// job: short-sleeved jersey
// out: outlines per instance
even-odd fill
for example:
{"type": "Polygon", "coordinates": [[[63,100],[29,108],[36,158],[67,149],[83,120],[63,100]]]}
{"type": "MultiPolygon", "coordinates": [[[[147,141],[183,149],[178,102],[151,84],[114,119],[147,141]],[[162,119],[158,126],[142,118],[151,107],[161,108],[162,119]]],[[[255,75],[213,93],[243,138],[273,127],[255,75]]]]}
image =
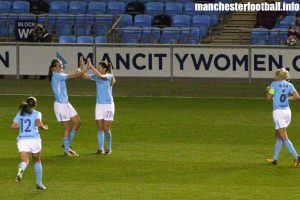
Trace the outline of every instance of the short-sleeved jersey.
{"type": "Polygon", "coordinates": [[[107,79],[105,80],[102,79],[93,74],[94,75],[90,75],[90,79],[96,81],[96,88],[97,92],[96,97],[96,103],[99,104],[111,104],[113,103],[112,88],[111,84],[113,77],[113,75],[111,74],[107,74],[105,75],[107,79]]]}
{"type": "Polygon", "coordinates": [[[272,82],[270,90],[271,91],[273,91],[269,93],[274,93],[273,96],[273,110],[280,109],[288,109],[289,107],[289,105],[288,96],[296,91],[293,85],[293,84],[290,83],[284,80],[285,81],[276,81],[272,82]]]}
{"type": "Polygon", "coordinates": [[[13,120],[13,122],[19,124],[20,128],[19,129],[19,134],[17,138],[17,140],[26,139],[40,139],[40,135],[38,131],[38,128],[35,123],[36,119],[40,119],[40,121],[42,117],[41,113],[33,109],[31,114],[24,113],[26,114],[22,115],[21,115],[19,111],[13,120]]]}
{"type": "Polygon", "coordinates": [[[68,103],[68,98],[66,85],[67,75],[62,72],[58,73],[54,72],[53,73],[51,81],[51,84],[55,99],[56,102],[63,103],[68,103]]]}

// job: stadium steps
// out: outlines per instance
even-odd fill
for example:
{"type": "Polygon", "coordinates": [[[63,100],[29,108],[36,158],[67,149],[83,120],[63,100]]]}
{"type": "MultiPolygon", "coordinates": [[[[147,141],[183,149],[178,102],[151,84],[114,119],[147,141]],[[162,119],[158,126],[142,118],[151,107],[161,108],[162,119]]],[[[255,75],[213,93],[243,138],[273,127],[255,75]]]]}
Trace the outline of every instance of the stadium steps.
{"type": "Polygon", "coordinates": [[[249,44],[250,38],[250,33],[256,22],[256,12],[233,12],[230,17],[226,22],[215,29],[212,30],[211,43],[212,44],[249,44]]]}

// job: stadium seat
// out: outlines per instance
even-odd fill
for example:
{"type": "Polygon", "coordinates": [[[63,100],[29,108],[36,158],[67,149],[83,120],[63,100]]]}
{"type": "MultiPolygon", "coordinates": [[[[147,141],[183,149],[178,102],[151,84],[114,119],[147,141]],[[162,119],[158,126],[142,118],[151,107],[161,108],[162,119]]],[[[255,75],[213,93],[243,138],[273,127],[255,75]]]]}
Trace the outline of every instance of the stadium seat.
{"type": "Polygon", "coordinates": [[[117,15],[118,14],[124,14],[125,12],[125,3],[123,2],[109,2],[107,5],[107,14],[117,15]]]}
{"type": "Polygon", "coordinates": [[[128,14],[124,14],[120,15],[121,18],[119,22],[118,23],[118,27],[125,27],[132,26],[132,16],[128,14]]]}
{"type": "Polygon", "coordinates": [[[67,35],[62,35],[64,36],[60,36],[59,39],[59,43],[76,43],[76,37],[75,36],[67,35]]]}
{"type": "Polygon", "coordinates": [[[220,16],[221,13],[216,11],[204,11],[203,10],[202,15],[206,15],[210,17],[210,26],[214,26],[218,24],[219,24],[219,20],[220,16]]]}
{"type": "Polygon", "coordinates": [[[181,39],[180,37],[181,43],[186,44],[197,44],[199,43],[200,33],[200,32],[199,28],[195,27],[189,28],[191,27],[186,27],[185,29],[183,26],[183,30],[181,32],[181,39]],[[189,29],[191,30],[187,30],[187,28],[189,29]]]}
{"type": "Polygon", "coordinates": [[[29,2],[23,1],[14,1],[13,4],[12,12],[15,13],[29,13],[29,10],[30,6],[29,2]]]}
{"type": "Polygon", "coordinates": [[[205,37],[208,35],[208,29],[210,25],[210,17],[205,15],[197,15],[193,17],[192,22],[192,26],[194,27],[198,27],[200,32],[200,36],[205,37]]]}
{"type": "Polygon", "coordinates": [[[69,8],[68,13],[71,14],[85,14],[86,12],[86,2],[82,1],[71,1],[69,4],[69,8]]]}
{"type": "Polygon", "coordinates": [[[98,36],[105,36],[110,29],[110,26],[95,26],[95,35],[98,36]]]}
{"type": "Polygon", "coordinates": [[[173,18],[172,26],[179,27],[190,27],[190,16],[188,15],[174,15],[173,18]]]}
{"type": "Polygon", "coordinates": [[[180,29],[175,27],[167,27],[163,29],[162,28],[162,33],[160,43],[165,44],[177,44],[179,39],[180,33],[180,29]]]}
{"type": "Polygon", "coordinates": [[[142,43],[158,43],[160,39],[160,35],[161,29],[157,27],[144,27],[141,33],[141,37],[140,39],[142,43]]]}
{"type": "Polygon", "coordinates": [[[186,15],[194,16],[195,15],[199,15],[202,13],[199,11],[195,11],[195,3],[193,2],[188,2],[190,3],[186,3],[183,10],[183,14],[186,15]]]}
{"type": "Polygon", "coordinates": [[[92,15],[101,14],[105,14],[106,10],[106,3],[104,2],[89,2],[87,12],[87,14],[94,14],[92,15]]]}
{"type": "Polygon", "coordinates": [[[86,18],[88,17],[85,16],[79,16],[75,18],[75,35],[78,36],[90,35],[91,33],[91,27],[93,23],[93,21],[86,18]]]}
{"type": "Polygon", "coordinates": [[[146,4],[146,8],[145,13],[148,14],[152,15],[152,16],[156,15],[163,14],[163,3],[159,2],[149,2],[146,4]]]}
{"type": "Polygon", "coordinates": [[[105,36],[99,36],[95,37],[95,43],[106,43],[106,41],[105,36]]]}
{"type": "Polygon", "coordinates": [[[67,6],[68,8],[67,2],[63,1],[53,1],[52,3],[51,1],[49,13],[58,14],[66,14],[67,12],[67,6]]]}
{"type": "Polygon", "coordinates": [[[164,14],[172,16],[175,15],[181,15],[182,13],[183,8],[183,4],[178,2],[168,2],[165,7],[164,14]]]}
{"type": "Polygon", "coordinates": [[[94,42],[94,38],[91,36],[80,36],[78,37],[77,38],[77,43],[93,43],[94,42]]]}
{"type": "Polygon", "coordinates": [[[9,1],[1,1],[0,4],[0,13],[10,13],[11,9],[11,2],[9,1]]]}
{"type": "Polygon", "coordinates": [[[136,15],[133,23],[134,26],[144,27],[147,26],[151,26],[152,20],[152,16],[147,14],[143,14],[139,15],[136,15]]]}
{"type": "Polygon", "coordinates": [[[275,28],[271,30],[270,31],[269,44],[274,45],[281,45],[286,44],[287,38],[287,34],[288,30],[283,28],[275,28]]]}
{"type": "Polygon", "coordinates": [[[269,37],[269,33],[268,29],[262,28],[254,28],[253,30],[252,28],[251,35],[251,44],[257,45],[266,44],[268,43],[269,37]]]}
{"type": "Polygon", "coordinates": [[[286,28],[286,29],[290,27],[292,23],[293,24],[296,20],[296,17],[294,16],[286,16],[280,21],[279,22],[276,26],[276,28],[286,28]]]}
{"type": "Polygon", "coordinates": [[[0,16],[0,36],[7,36],[8,34],[8,26],[9,22],[7,17],[5,16],[0,16]]]}
{"type": "Polygon", "coordinates": [[[131,26],[133,27],[128,27],[124,29],[121,30],[121,35],[123,43],[138,43],[139,39],[140,39],[141,31],[139,27],[137,27],[131,26]]]}

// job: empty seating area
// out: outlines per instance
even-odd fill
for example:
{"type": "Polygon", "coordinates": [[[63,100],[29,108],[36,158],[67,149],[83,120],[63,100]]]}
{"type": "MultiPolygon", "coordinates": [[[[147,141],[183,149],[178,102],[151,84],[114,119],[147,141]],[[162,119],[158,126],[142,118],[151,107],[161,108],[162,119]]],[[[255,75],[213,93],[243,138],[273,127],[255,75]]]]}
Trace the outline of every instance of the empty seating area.
{"type": "Polygon", "coordinates": [[[68,43],[66,42],[89,43],[99,41],[102,43],[109,42],[138,43],[152,43],[175,44],[179,43],[188,44],[196,44],[200,43],[201,39],[208,36],[210,27],[214,26],[218,24],[221,13],[217,12],[195,12],[195,0],[165,0],[161,1],[155,0],[117,0],[113,1],[105,0],[98,1],[92,0],[75,1],[65,0],[46,0],[49,4],[49,13],[46,14],[36,15],[29,13],[30,9],[30,5],[28,1],[17,1],[8,0],[4,1],[0,1],[0,38],[13,38],[15,34],[15,20],[20,19],[28,19],[44,25],[45,29],[55,37],[57,42],[68,43]],[[143,6],[144,8],[140,13],[128,14],[126,11],[133,2],[143,6]],[[154,21],[161,18],[156,18],[157,15],[162,15],[162,23],[165,18],[168,20],[166,24],[160,25],[155,24],[154,21]]]}

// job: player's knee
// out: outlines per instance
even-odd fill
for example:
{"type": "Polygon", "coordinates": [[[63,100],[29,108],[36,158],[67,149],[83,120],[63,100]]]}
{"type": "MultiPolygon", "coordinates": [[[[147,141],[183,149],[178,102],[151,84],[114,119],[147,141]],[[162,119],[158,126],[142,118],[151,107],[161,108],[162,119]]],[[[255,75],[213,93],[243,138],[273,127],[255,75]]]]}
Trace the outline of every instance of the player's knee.
{"type": "Polygon", "coordinates": [[[107,132],[111,129],[108,127],[104,127],[104,130],[102,131],[107,132]]]}

